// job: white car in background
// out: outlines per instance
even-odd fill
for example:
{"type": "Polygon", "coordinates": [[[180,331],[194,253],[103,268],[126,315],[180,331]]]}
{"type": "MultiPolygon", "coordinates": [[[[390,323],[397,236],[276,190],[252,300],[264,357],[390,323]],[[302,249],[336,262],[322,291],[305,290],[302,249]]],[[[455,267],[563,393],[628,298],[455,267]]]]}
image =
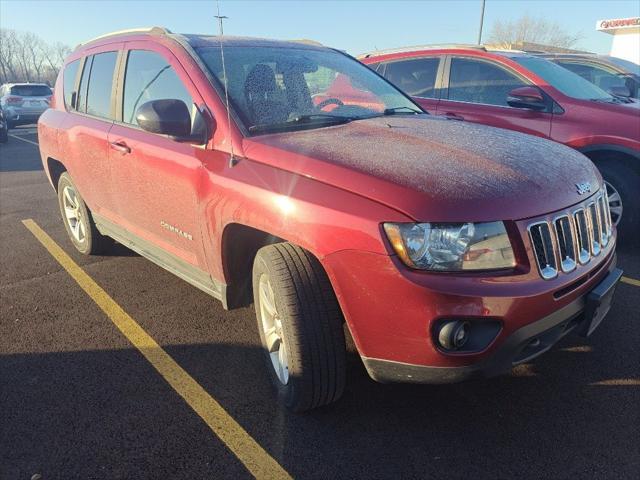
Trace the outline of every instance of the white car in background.
{"type": "Polygon", "coordinates": [[[0,105],[9,129],[19,125],[36,123],[40,115],[49,107],[49,103],[52,95],[52,90],[48,85],[39,83],[10,83],[0,86],[0,105]]]}

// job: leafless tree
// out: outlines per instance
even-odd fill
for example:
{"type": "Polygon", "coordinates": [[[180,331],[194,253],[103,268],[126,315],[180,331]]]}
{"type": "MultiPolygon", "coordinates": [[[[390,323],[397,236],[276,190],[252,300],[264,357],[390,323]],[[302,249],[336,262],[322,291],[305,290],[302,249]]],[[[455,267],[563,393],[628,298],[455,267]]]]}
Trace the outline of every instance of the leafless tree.
{"type": "Polygon", "coordinates": [[[29,32],[21,32],[5,29],[0,29],[0,83],[23,82],[45,82],[52,85],[55,81],[58,71],[62,65],[66,56],[70,51],[69,47],[59,42],[49,45],[36,35],[29,32]]]}
{"type": "Polygon", "coordinates": [[[560,48],[573,48],[582,37],[582,33],[569,32],[565,31],[558,23],[550,21],[544,18],[537,18],[527,15],[525,15],[516,20],[510,21],[496,21],[493,25],[492,29],[487,39],[487,43],[502,45],[507,48],[515,44],[533,43],[547,45],[560,48]]]}
{"type": "Polygon", "coordinates": [[[16,52],[17,48],[18,39],[15,31],[2,29],[0,32],[0,75],[2,75],[2,84],[10,78],[18,78],[19,74],[17,70],[18,68],[16,52]]]}

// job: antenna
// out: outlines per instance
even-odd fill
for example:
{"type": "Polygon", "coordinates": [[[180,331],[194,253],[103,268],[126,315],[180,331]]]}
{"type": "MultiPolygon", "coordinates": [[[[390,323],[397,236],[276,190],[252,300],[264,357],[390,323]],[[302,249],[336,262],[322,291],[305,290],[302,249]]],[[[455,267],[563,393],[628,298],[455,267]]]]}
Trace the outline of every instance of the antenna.
{"type": "MultiPolygon", "coordinates": [[[[228,81],[225,62],[223,43],[222,37],[224,36],[223,27],[223,20],[229,18],[226,16],[220,16],[220,4],[219,0],[216,0],[217,12],[216,18],[218,19],[220,39],[220,49],[223,71],[225,95],[225,100],[227,112],[228,127],[229,133],[231,129],[230,107],[228,89],[228,81]]],[[[233,144],[233,139],[229,135],[230,143],[230,152],[229,167],[233,167],[237,162],[234,155],[233,144]]]]}

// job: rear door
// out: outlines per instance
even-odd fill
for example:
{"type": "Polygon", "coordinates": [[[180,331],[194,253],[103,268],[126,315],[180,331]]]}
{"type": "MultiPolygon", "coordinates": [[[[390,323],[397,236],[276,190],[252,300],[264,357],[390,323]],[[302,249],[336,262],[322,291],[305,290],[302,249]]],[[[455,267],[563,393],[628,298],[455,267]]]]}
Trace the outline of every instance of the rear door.
{"type": "Polygon", "coordinates": [[[195,120],[195,105],[203,105],[202,99],[179,62],[167,48],[146,42],[128,42],[122,61],[122,75],[119,81],[118,107],[117,120],[109,135],[110,161],[117,192],[116,204],[119,224],[136,236],[143,246],[155,247],[192,266],[204,266],[201,234],[198,219],[198,188],[204,174],[200,160],[205,152],[202,146],[175,141],[164,135],[147,132],[139,127],[136,120],[136,110],[146,102],[162,99],[178,99],[183,101],[192,112],[195,120]]]}
{"type": "Polygon", "coordinates": [[[438,107],[438,114],[454,120],[462,120],[515,130],[548,138],[550,133],[552,113],[511,107],[507,102],[508,93],[515,88],[531,85],[528,81],[507,67],[491,60],[461,56],[450,56],[446,62],[443,94],[438,107]]]}
{"type": "Polygon", "coordinates": [[[427,111],[431,113],[436,113],[440,97],[440,83],[443,71],[443,66],[442,57],[438,56],[393,60],[379,64],[377,71],[401,90],[410,96],[427,111]]]}
{"type": "Polygon", "coordinates": [[[109,154],[107,136],[113,123],[114,107],[114,80],[116,76],[120,44],[111,44],[91,51],[86,56],[67,65],[64,72],[64,87],[65,108],[68,113],[60,129],[58,140],[65,165],[85,201],[94,213],[112,217],[114,209],[114,202],[108,158],[109,154]]]}

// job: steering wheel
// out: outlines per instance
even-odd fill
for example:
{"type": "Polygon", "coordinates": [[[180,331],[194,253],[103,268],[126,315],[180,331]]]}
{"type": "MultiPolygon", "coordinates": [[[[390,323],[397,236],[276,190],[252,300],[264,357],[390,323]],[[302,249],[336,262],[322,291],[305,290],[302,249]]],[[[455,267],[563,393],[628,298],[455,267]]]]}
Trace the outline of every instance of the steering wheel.
{"type": "Polygon", "coordinates": [[[338,107],[343,106],[345,106],[343,102],[337,98],[328,98],[316,104],[316,108],[320,110],[329,105],[334,104],[338,106],[338,107]]]}

